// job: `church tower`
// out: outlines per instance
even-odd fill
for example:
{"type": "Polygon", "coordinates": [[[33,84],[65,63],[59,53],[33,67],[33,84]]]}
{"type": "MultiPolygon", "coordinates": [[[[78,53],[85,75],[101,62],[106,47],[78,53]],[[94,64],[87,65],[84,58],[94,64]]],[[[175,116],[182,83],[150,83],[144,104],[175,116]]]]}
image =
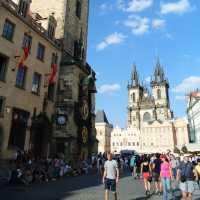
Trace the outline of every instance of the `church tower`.
{"type": "Polygon", "coordinates": [[[140,99],[141,101],[142,92],[142,88],[139,81],[139,75],[136,68],[136,65],[133,65],[133,67],[131,75],[131,81],[128,85],[128,127],[138,127],[139,129],[140,123],[139,105],[140,99]]]}
{"type": "Polygon", "coordinates": [[[164,71],[160,63],[159,59],[158,58],[156,65],[153,77],[151,82],[152,92],[155,101],[156,111],[156,115],[158,120],[164,120],[171,119],[172,115],[170,110],[169,93],[169,85],[168,81],[165,76],[164,71]]]}
{"type": "Polygon", "coordinates": [[[42,15],[42,19],[38,19],[38,22],[42,24],[44,27],[48,27],[48,20],[44,20],[53,14],[57,22],[57,26],[55,35],[57,39],[62,39],[63,43],[64,50],[72,56],[76,57],[80,57],[81,60],[85,61],[86,57],[87,47],[87,38],[88,26],[89,4],[89,0],[47,0],[49,1],[43,0],[33,0],[31,6],[32,14],[38,13],[42,15]]]}

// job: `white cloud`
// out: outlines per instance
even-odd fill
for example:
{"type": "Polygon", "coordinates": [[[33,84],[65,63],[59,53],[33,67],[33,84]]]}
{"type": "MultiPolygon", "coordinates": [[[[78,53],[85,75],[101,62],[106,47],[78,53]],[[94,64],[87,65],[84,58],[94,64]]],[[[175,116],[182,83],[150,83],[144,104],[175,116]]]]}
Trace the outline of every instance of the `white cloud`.
{"type": "Polygon", "coordinates": [[[195,90],[195,89],[200,87],[200,77],[196,76],[191,76],[185,79],[179,84],[174,88],[172,90],[173,92],[178,93],[182,93],[186,94],[193,90],[195,90]]]}
{"type": "Polygon", "coordinates": [[[115,32],[115,33],[112,34],[106,37],[102,42],[97,45],[97,50],[102,50],[109,46],[110,45],[114,45],[119,44],[123,42],[124,42],[124,41],[126,37],[126,36],[120,33],[115,32]]]}
{"type": "Polygon", "coordinates": [[[126,4],[125,0],[118,0],[117,3],[118,8],[123,11],[128,12],[140,12],[152,6],[153,5],[153,1],[155,0],[129,0],[128,4],[127,2],[126,4]]]}
{"type": "Polygon", "coordinates": [[[104,12],[109,11],[113,9],[113,6],[110,4],[102,3],[104,4],[102,4],[99,6],[100,10],[104,12]]]}
{"type": "Polygon", "coordinates": [[[183,101],[181,100],[186,100],[186,97],[182,95],[178,95],[174,97],[176,98],[174,99],[178,100],[183,101]]]}
{"type": "Polygon", "coordinates": [[[137,16],[130,16],[129,19],[124,22],[124,25],[131,28],[132,29],[132,33],[135,35],[142,35],[147,32],[148,32],[149,26],[149,19],[145,17],[141,18],[143,17],[137,16]]]}
{"type": "Polygon", "coordinates": [[[126,7],[124,0],[117,0],[117,5],[118,9],[125,11],[125,7],[126,7]]]}
{"type": "Polygon", "coordinates": [[[103,94],[106,93],[111,94],[119,90],[120,90],[120,85],[118,84],[105,84],[101,86],[100,85],[99,91],[98,89],[99,93],[103,94]]]}
{"type": "Polygon", "coordinates": [[[165,27],[166,23],[166,21],[162,19],[154,19],[152,22],[152,27],[156,29],[162,28],[165,27]]]}
{"type": "Polygon", "coordinates": [[[153,1],[154,0],[131,0],[128,4],[128,6],[126,10],[128,12],[140,12],[150,7],[151,5],[152,7],[153,1]]]}
{"type": "Polygon", "coordinates": [[[192,8],[190,4],[189,0],[178,0],[177,2],[165,3],[161,3],[161,14],[166,14],[170,13],[181,14],[186,12],[192,9],[192,8]]]}
{"type": "Polygon", "coordinates": [[[149,76],[145,78],[145,81],[148,83],[150,83],[151,79],[151,77],[149,76]]]}

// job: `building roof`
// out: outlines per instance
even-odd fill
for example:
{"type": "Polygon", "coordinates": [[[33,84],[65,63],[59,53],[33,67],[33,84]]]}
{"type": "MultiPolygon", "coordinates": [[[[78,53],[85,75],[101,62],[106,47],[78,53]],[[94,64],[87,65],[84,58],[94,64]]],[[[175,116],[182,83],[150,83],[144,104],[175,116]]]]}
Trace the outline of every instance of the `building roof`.
{"type": "Polygon", "coordinates": [[[98,112],[97,110],[95,121],[97,123],[105,123],[109,124],[109,122],[108,121],[105,113],[104,110],[99,110],[98,112]]]}

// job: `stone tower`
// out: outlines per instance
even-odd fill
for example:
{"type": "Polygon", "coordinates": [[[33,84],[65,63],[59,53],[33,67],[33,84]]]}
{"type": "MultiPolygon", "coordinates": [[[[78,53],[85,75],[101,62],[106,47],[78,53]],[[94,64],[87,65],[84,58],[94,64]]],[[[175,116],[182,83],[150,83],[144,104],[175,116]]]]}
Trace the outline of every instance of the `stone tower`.
{"type": "Polygon", "coordinates": [[[131,82],[132,83],[128,84],[128,127],[138,127],[139,129],[140,123],[139,104],[139,103],[141,99],[142,93],[142,88],[139,81],[139,75],[136,68],[136,65],[133,65],[133,67],[131,75],[131,82]]]}
{"type": "Polygon", "coordinates": [[[153,77],[151,82],[152,92],[153,97],[154,97],[156,109],[156,115],[158,120],[164,120],[171,119],[172,115],[170,110],[169,95],[169,85],[168,81],[165,76],[164,71],[158,59],[156,65],[153,77]]]}
{"type": "Polygon", "coordinates": [[[48,27],[48,22],[47,18],[53,13],[58,25],[56,31],[55,36],[56,34],[56,39],[63,39],[64,50],[72,56],[76,56],[83,57],[85,62],[86,57],[87,45],[88,20],[89,8],[89,0],[47,0],[49,1],[43,0],[33,0],[31,6],[32,14],[39,13],[42,17],[41,19],[37,19],[39,23],[40,21],[42,25],[48,27]]]}
{"type": "Polygon", "coordinates": [[[53,15],[57,22],[57,26],[55,34],[55,38],[60,40],[62,47],[62,59],[60,64],[59,79],[59,83],[57,95],[56,110],[56,119],[63,115],[67,118],[67,122],[65,127],[60,127],[55,124],[54,131],[55,142],[53,152],[59,151],[60,142],[65,148],[64,153],[69,158],[77,158],[86,159],[92,152],[96,152],[96,148],[97,144],[95,126],[95,95],[96,91],[95,82],[95,73],[87,62],[86,60],[88,27],[89,5],[89,0],[33,0],[31,7],[32,15],[35,15],[38,23],[40,22],[43,26],[49,27],[48,17],[53,15]]]}

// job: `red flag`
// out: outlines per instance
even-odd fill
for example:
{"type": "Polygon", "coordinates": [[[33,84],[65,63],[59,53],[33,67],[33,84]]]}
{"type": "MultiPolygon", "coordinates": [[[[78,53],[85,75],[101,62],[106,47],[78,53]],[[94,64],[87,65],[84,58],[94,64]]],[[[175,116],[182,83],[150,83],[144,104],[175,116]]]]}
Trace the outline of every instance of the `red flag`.
{"type": "Polygon", "coordinates": [[[54,84],[56,80],[55,79],[57,72],[57,64],[52,64],[51,67],[51,73],[49,79],[49,85],[54,84]]]}
{"type": "Polygon", "coordinates": [[[27,60],[27,59],[29,55],[29,48],[28,47],[24,47],[23,50],[23,54],[20,59],[19,64],[18,62],[17,68],[23,68],[26,60],[27,60]]]}

